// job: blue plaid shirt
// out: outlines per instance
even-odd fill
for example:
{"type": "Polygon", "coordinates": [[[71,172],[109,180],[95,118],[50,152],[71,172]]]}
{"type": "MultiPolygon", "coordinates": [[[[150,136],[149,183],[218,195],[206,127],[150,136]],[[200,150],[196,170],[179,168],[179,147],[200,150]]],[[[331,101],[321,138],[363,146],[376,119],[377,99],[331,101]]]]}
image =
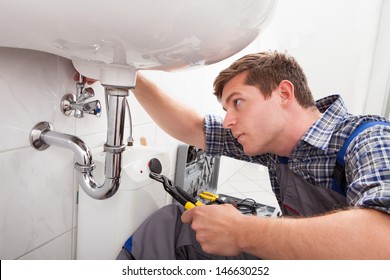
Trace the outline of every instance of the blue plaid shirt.
{"type": "MultiPolygon", "coordinates": [[[[309,183],[318,187],[332,189],[333,175],[337,154],[346,139],[359,124],[369,120],[388,121],[384,118],[372,115],[358,116],[349,114],[343,101],[339,95],[333,95],[317,101],[316,106],[323,114],[304,135],[297,144],[290,156],[288,162],[289,169],[296,174],[301,176],[309,183]]],[[[361,132],[350,144],[345,155],[345,166],[347,185],[346,199],[350,206],[376,209],[390,214],[390,126],[376,125],[361,132]]],[[[219,156],[223,155],[242,160],[267,166],[269,173],[272,187],[278,201],[281,205],[279,180],[276,175],[276,167],[279,163],[279,157],[274,154],[266,154],[255,156],[249,156],[244,153],[242,147],[233,136],[230,130],[223,128],[223,120],[220,116],[206,115],[204,126],[206,138],[206,153],[213,156],[219,156]]]]}

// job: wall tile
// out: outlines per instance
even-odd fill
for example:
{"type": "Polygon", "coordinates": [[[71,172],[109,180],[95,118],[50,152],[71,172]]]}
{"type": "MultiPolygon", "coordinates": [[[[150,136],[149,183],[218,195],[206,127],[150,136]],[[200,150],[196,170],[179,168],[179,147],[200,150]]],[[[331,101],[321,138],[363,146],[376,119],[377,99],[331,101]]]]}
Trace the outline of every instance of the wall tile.
{"type": "Polygon", "coordinates": [[[60,113],[59,108],[61,97],[72,88],[72,84],[69,80],[73,74],[72,67],[70,61],[53,55],[48,55],[40,52],[6,48],[0,48],[0,93],[2,102],[0,102],[0,130],[2,134],[0,138],[0,151],[8,150],[30,145],[28,136],[30,131],[35,124],[43,120],[48,121],[55,124],[55,128],[63,132],[72,132],[73,120],[67,119],[60,113]]]}
{"type": "MultiPolygon", "coordinates": [[[[59,110],[59,105],[63,94],[73,90],[74,84],[72,79],[74,72],[73,66],[69,60],[40,52],[20,49],[0,48],[0,110],[0,129],[1,133],[0,142],[0,176],[1,180],[0,213],[0,259],[12,259],[19,258],[52,241],[57,242],[58,246],[62,246],[71,252],[70,242],[62,243],[64,239],[54,240],[72,229],[72,216],[74,203],[73,176],[73,153],[57,147],[49,147],[46,151],[39,152],[31,147],[29,141],[29,135],[32,128],[38,121],[50,121],[57,132],[74,133],[74,119],[65,117],[59,110]]],[[[70,258],[72,254],[68,253],[63,257],[70,258]]]]}
{"type": "Polygon", "coordinates": [[[67,151],[55,147],[51,147],[45,151],[39,152],[30,148],[19,149],[11,152],[0,153],[0,176],[1,180],[0,213],[0,259],[12,259],[20,257],[72,228],[73,188],[73,155],[67,151]]]}
{"type": "Polygon", "coordinates": [[[66,232],[66,233],[45,244],[33,251],[28,253],[19,259],[23,260],[67,260],[71,259],[71,254],[72,232],[66,232]]]}

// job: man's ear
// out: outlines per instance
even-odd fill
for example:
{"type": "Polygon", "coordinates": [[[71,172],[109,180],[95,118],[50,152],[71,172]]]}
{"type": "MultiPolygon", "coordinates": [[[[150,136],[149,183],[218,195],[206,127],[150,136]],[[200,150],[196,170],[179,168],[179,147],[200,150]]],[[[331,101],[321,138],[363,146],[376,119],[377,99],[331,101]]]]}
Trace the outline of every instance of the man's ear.
{"type": "Polygon", "coordinates": [[[279,83],[280,94],[282,105],[288,105],[295,97],[294,90],[294,86],[291,82],[287,80],[284,80],[279,83]]]}

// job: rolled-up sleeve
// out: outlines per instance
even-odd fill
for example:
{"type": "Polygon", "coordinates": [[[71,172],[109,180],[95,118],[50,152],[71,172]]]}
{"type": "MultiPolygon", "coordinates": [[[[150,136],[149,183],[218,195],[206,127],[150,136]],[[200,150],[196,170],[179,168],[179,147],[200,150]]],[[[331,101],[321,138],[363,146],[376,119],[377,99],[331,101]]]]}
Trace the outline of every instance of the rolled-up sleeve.
{"type": "Polygon", "coordinates": [[[347,200],[351,206],[375,209],[390,214],[390,127],[376,126],[363,132],[350,143],[350,147],[347,153],[349,160],[348,169],[346,169],[347,178],[350,182],[347,194],[347,200]]]}
{"type": "Polygon", "coordinates": [[[245,161],[267,165],[267,161],[265,155],[252,156],[248,156],[243,150],[242,146],[233,136],[230,130],[223,127],[223,120],[221,116],[215,115],[205,115],[204,122],[204,127],[206,142],[206,147],[205,151],[207,155],[214,156],[226,156],[245,161]]]}
{"type": "Polygon", "coordinates": [[[204,127],[206,142],[206,150],[205,150],[208,155],[215,156],[220,156],[224,154],[224,144],[229,136],[227,130],[223,128],[223,121],[222,117],[214,115],[206,115],[204,122],[204,127]]]}

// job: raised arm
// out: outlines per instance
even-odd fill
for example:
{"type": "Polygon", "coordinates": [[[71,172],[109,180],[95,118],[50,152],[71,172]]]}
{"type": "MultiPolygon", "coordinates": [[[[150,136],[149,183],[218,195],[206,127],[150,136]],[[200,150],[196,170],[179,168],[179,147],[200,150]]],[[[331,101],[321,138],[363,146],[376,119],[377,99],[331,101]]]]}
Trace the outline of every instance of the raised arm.
{"type": "Polygon", "coordinates": [[[204,120],[203,116],[199,114],[187,106],[178,102],[167,94],[155,84],[146,78],[139,72],[137,76],[136,88],[132,90],[137,100],[157,124],[166,132],[173,137],[181,141],[199,148],[204,149],[205,147],[205,140],[203,124],[204,120]]]}

